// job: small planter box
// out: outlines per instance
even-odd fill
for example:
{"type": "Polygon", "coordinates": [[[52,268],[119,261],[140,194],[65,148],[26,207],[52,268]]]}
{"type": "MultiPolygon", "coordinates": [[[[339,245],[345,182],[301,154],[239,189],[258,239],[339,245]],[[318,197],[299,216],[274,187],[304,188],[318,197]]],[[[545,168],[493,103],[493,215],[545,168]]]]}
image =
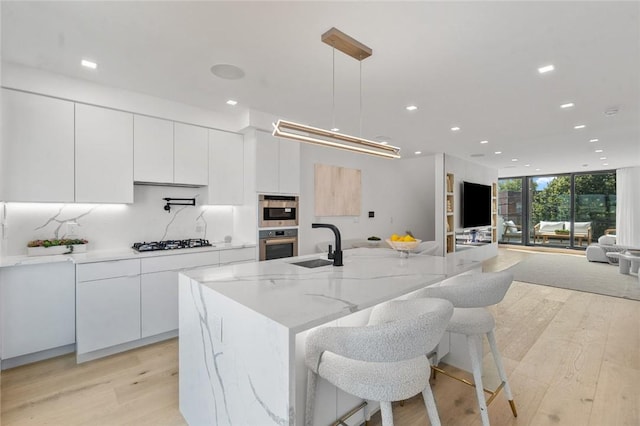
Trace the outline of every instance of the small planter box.
{"type": "Polygon", "coordinates": [[[64,245],[47,247],[27,247],[27,255],[30,256],[48,255],[67,254],[85,253],[87,250],[87,244],[77,244],[69,246],[64,245]]]}

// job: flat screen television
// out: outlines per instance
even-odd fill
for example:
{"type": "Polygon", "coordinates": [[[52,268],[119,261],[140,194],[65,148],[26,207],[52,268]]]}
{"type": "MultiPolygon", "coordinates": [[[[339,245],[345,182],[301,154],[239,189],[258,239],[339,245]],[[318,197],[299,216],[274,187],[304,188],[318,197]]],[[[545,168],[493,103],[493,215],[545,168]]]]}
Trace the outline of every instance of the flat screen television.
{"type": "Polygon", "coordinates": [[[463,182],[462,201],[462,224],[463,228],[470,228],[487,226],[491,226],[491,186],[468,182],[463,182]]]}

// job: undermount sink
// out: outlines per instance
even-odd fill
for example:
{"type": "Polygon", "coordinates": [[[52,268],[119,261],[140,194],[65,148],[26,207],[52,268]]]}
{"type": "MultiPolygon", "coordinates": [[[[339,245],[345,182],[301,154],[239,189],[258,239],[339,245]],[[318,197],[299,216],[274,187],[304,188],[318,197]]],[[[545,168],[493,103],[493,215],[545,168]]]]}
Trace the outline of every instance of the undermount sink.
{"type": "Polygon", "coordinates": [[[320,267],[332,264],[334,262],[329,260],[323,259],[312,259],[310,260],[303,261],[297,262],[292,262],[292,264],[308,268],[313,268],[320,267]]]}

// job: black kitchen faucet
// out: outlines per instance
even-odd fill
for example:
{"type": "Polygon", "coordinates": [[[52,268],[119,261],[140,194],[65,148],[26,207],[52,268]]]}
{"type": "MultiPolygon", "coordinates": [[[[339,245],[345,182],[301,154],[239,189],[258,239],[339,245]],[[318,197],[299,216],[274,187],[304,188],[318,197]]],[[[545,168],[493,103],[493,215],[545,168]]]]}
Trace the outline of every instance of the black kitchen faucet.
{"type": "Polygon", "coordinates": [[[331,245],[329,245],[328,252],[328,258],[333,260],[333,266],[343,266],[343,254],[341,248],[341,235],[339,230],[336,226],[332,224],[316,223],[312,223],[312,228],[328,228],[332,230],[334,234],[335,238],[335,250],[333,253],[332,250],[331,245]]]}

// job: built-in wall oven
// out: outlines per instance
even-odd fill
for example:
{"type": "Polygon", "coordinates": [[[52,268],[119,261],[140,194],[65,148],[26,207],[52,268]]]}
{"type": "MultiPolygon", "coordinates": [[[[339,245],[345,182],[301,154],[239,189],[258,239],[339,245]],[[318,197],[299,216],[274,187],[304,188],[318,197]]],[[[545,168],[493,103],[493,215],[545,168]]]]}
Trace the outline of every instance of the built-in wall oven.
{"type": "Polygon", "coordinates": [[[298,255],[298,242],[297,229],[283,229],[261,230],[259,232],[259,261],[276,259],[280,258],[293,257],[298,255]]]}
{"type": "Polygon", "coordinates": [[[260,193],[259,198],[259,227],[289,227],[298,225],[298,219],[299,209],[297,196],[265,195],[260,193]]]}

